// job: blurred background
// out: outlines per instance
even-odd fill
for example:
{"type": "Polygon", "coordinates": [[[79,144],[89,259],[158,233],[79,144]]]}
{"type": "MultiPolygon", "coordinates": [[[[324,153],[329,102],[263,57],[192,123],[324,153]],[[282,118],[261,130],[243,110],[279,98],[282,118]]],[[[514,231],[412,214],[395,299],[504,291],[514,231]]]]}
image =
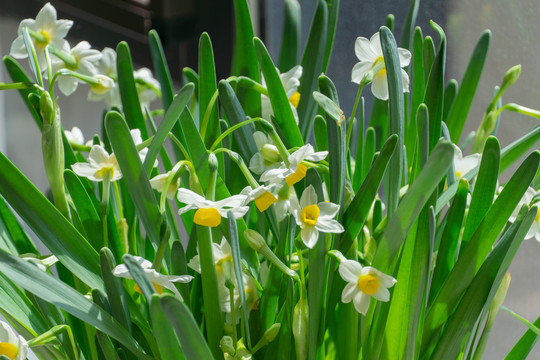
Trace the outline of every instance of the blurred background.
{"type": "MultiPolygon", "coordinates": [[[[57,9],[59,19],[70,19],[75,22],[67,38],[72,45],[87,39],[95,49],[115,48],[120,40],[128,41],[136,67],[152,67],[147,42],[147,34],[150,29],[156,29],[160,35],[173,77],[179,89],[183,67],[197,68],[198,37],[205,30],[211,37],[216,61],[217,79],[227,78],[230,69],[234,35],[234,16],[232,0],[95,0],[91,1],[70,0],[52,1],[52,5],[57,9]]],[[[437,43],[438,37],[428,23],[433,20],[443,27],[447,35],[447,57],[446,80],[455,79],[460,82],[476,42],[484,29],[490,29],[493,35],[483,74],[470,113],[464,134],[476,129],[490,100],[495,86],[499,85],[506,70],[517,64],[522,64],[521,78],[506,94],[503,102],[513,102],[536,109],[540,109],[540,68],[537,60],[540,56],[540,47],[536,38],[540,32],[540,7],[537,0],[506,1],[502,0],[432,0],[420,3],[417,25],[437,43]]],[[[350,114],[358,86],[350,82],[351,69],[357,61],[354,51],[354,42],[357,36],[369,37],[385,24],[387,14],[394,14],[396,38],[399,44],[403,23],[409,8],[409,0],[341,0],[333,53],[327,74],[336,84],[344,114],[350,114]]],[[[0,95],[0,150],[44,193],[48,186],[42,164],[40,133],[16,91],[2,91],[0,95]]],[[[540,244],[532,239],[523,243],[510,268],[512,280],[504,305],[533,322],[540,314],[540,244]]],[[[86,140],[101,132],[101,110],[106,104],[87,101],[87,87],[81,86],[70,98],[60,95],[59,100],[64,128],[70,129],[75,125],[82,129],[86,140]]],[[[283,0],[249,0],[256,35],[262,38],[274,59],[279,58],[283,21],[283,0]]],[[[0,0],[0,55],[8,55],[12,41],[16,38],[19,21],[25,18],[34,18],[45,2],[37,0],[0,0]]],[[[499,311],[485,355],[485,359],[502,359],[526,330],[525,326],[504,311],[499,311]]],[[[498,135],[502,148],[537,126],[537,120],[503,112],[498,135]]],[[[305,43],[316,4],[316,0],[301,0],[302,14],[302,38],[305,43]]],[[[9,82],[4,66],[0,66],[0,82],[9,82]]],[[[540,359],[540,347],[536,346],[531,354],[530,359],[540,359]]],[[[365,90],[366,108],[371,108],[371,91],[365,90]]],[[[510,177],[507,172],[500,177],[501,184],[510,177]]],[[[26,66],[26,60],[19,61],[26,66]]]]}

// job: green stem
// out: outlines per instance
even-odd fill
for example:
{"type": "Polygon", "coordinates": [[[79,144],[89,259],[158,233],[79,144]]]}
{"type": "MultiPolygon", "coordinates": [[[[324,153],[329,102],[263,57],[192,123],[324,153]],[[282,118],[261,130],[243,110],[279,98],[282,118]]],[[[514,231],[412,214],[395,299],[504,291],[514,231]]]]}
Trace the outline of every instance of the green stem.
{"type": "Polygon", "coordinates": [[[214,151],[214,155],[222,152],[227,153],[232,160],[236,163],[242,172],[250,186],[254,189],[258,188],[260,185],[253,176],[251,172],[245,163],[242,157],[237,153],[233,151],[226,148],[219,148],[214,151]]]}
{"type": "Polygon", "coordinates": [[[229,290],[230,297],[231,315],[231,319],[233,334],[233,342],[235,350],[236,350],[236,345],[238,340],[237,335],[236,319],[236,315],[234,299],[234,285],[231,281],[227,281],[227,286],[229,290]]]}
{"type": "Polygon", "coordinates": [[[189,155],[189,154],[178,138],[173,134],[170,132],[169,131],[169,136],[177,146],[180,150],[185,158],[185,159],[190,160],[191,160],[191,157],[189,155]]]}
{"type": "Polygon", "coordinates": [[[42,90],[39,86],[33,83],[28,82],[28,83],[25,82],[7,83],[0,82],[0,90],[19,90],[30,89],[28,90],[38,89],[42,90]]]}
{"type": "MultiPolygon", "coordinates": [[[[23,31],[23,36],[27,50],[31,59],[30,64],[34,71],[39,86],[43,88],[43,79],[41,74],[41,70],[39,66],[37,55],[33,41],[31,41],[30,36],[30,32],[35,32],[24,26],[23,31]]],[[[42,34],[39,35],[43,36],[42,34]]]]}
{"type": "MultiPolygon", "coordinates": [[[[346,147],[348,150],[350,143],[350,139],[352,131],[353,123],[359,103],[361,99],[361,95],[364,87],[365,85],[362,83],[360,83],[352,112],[347,125],[346,138],[347,143],[347,147],[346,147]]],[[[363,131],[363,129],[364,128],[360,129],[360,133],[364,132],[363,131]]],[[[362,126],[363,127],[363,123],[362,126]]]]}
{"type": "Polygon", "coordinates": [[[200,129],[201,138],[205,140],[205,136],[209,120],[218,96],[218,90],[216,90],[210,100],[205,111],[202,123],[200,127],[200,129]]]}
{"type": "Polygon", "coordinates": [[[77,59],[71,55],[64,52],[60,50],[49,44],[47,47],[49,48],[49,52],[57,57],[65,63],[65,65],[72,68],[77,66],[77,59]]]}
{"type": "Polygon", "coordinates": [[[102,220],[102,223],[104,247],[108,247],[108,223],[107,219],[109,208],[110,186],[111,172],[107,170],[103,173],[102,196],[100,206],[100,212],[102,220]]]}
{"type": "Polygon", "coordinates": [[[218,137],[209,150],[212,151],[217,147],[222,140],[234,131],[245,125],[247,125],[256,121],[258,121],[262,118],[256,118],[248,119],[229,128],[218,137]]]}

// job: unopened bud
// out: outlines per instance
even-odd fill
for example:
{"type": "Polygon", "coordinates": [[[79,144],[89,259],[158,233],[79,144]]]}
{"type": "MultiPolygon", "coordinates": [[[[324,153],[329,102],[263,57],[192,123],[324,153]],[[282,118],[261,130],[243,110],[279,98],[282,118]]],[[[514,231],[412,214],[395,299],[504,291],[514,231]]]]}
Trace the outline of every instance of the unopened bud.
{"type": "Polygon", "coordinates": [[[41,95],[40,100],[40,109],[41,115],[45,124],[51,124],[54,122],[56,115],[56,107],[53,100],[48,92],[44,91],[41,95]]]}
{"type": "Polygon", "coordinates": [[[232,338],[229,336],[223,336],[223,337],[220,341],[220,346],[223,353],[227,353],[231,355],[234,355],[235,353],[234,343],[232,338]]]}
{"type": "Polygon", "coordinates": [[[263,237],[257,232],[253,230],[249,229],[248,229],[244,231],[244,235],[248,243],[252,249],[258,252],[259,252],[264,249],[267,245],[263,237]]]}
{"type": "Polygon", "coordinates": [[[208,158],[208,162],[210,170],[213,171],[217,171],[218,167],[218,160],[215,154],[214,153],[210,153],[208,158]]]}
{"type": "Polygon", "coordinates": [[[281,159],[279,151],[275,145],[271,144],[264,144],[260,151],[265,163],[265,166],[267,162],[269,166],[270,165],[273,164],[277,162],[281,159]]]}
{"type": "Polygon", "coordinates": [[[115,83],[114,80],[109,77],[104,75],[99,74],[94,76],[97,81],[97,83],[93,84],[90,86],[91,90],[92,91],[97,94],[103,94],[107,92],[115,87],[115,83]]]}
{"type": "Polygon", "coordinates": [[[512,67],[505,73],[503,81],[500,88],[505,89],[512,85],[516,82],[520,75],[521,69],[521,65],[519,64],[517,65],[512,67]]]}
{"type": "Polygon", "coordinates": [[[274,324],[264,333],[263,338],[265,339],[266,343],[269,343],[273,341],[276,337],[279,332],[281,325],[280,323],[275,323],[277,324],[274,324]]]}
{"type": "Polygon", "coordinates": [[[308,327],[309,312],[307,300],[303,297],[301,297],[296,305],[294,309],[293,316],[293,328],[292,330],[295,341],[296,359],[301,360],[307,359],[308,351],[308,341],[309,325],[308,327]]]}

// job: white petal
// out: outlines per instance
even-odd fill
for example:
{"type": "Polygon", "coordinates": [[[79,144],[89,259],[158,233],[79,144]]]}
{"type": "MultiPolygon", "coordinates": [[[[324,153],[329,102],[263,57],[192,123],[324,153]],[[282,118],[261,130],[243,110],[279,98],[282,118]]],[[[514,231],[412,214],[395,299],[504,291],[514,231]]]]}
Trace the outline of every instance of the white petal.
{"type": "Polygon", "coordinates": [[[409,92],[409,77],[406,71],[402,69],[401,70],[402,78],[403,92],[409,92]]]}
{"type": "Polygon", "coordinates": [[[355,283],[349,282],[351,283],[347,283],[342,292],[341,301],[344,303],[348,303],[352,301],[354,297],[359,291],[358,287],[355,283]]]}
{"type": "Polygon", "coordinates": [[[388,88],[386,72],[382,71],[379,71],[374,77],[372,83],[371,88],[373,95],[379,99],[384,100],[388,100],[388,88]]]}
{"type": "Polygon", "coordinates": [[[255,174],[259,175],[263,173],[265,169],[264,164],[264,160],[261,154],[262,153],[255,153],[257,154],[253,155],[249,161],[249,170],[250,170],[255,174]]]}
{"type": "Polygon", "coordinates": [[[296,166],[300,163],[305,160],[306,156],[310,154],[313,154],[314,152],[313,146],[311,144],[307,144],[301,147],[290,155],[289,155],[288,159],[291,164],[290,168],[296,171],[296,166]]]}
{"type": "Polygon", "coordinates": [[[93,145],[90,151],[88,159],[90,163],[94,162],[97,164],[105,164],[109,162],[109,155],[108,153],[102,146],[98,145],[93,145]]]}
{"type": "Polygon", "coordinates": [[[302,66],[297,65],[285,73],[281,74],[280,77],[285,91],[288,98],[292,96],[297,90],[300,84],[299,80],[302,75],[302,66]]]}
{"type": "Polygon", "coordinates": [[[29,57],[25,47],[24,40],[22,36],[18,36],[13,42],[10,49],[10,55],[15,58],[18,59],[29,57]]]}
{"type": "Polygon", "coordinates": [[[174,282],[187,283],[193,280],[194,277],[190,275],[168,275],[170,276],[166,276],[167,280],[171,282],[174,282]]]}
{"type": "Polygon", "coordinates": [[[301,233],[301,237],[306,247],[310,248],[310,249],[314,247],[318,239],[319,232],[315,227],[309,226],[307,227],[302,228],[301,233]]]}
{"type": "Polygon", "coordinates": [[[344,281],[354,283],[356,284],[360,275],[362,271],[362,265],[356,261],[352,260],[342,260],[339,266],[339,272],[344,281]]]}
{"type": "Polygon", "coordinates": [[[382,48],[380,40],[380,36],[379,32],[375,32],[370,39],[370,48],[372,52],[377,56],[375,57],[379,57],[383,56],[382,48]]]}
{"type": "Polygon", "coordinates": [[[358,59],[364,62],[374,62],[378,56],[378,54],[374,53],[371,48],[369,39],[362,37],[357,37],[356,41],[355,42],[355,53],[358,59]]]}
{"type": "Polygon", "coordinates": [[[312,185],[309,185],[304,191],[302,194],[300,201],[300,206],[302,209],[310,205],[317,204],[317,195],[312,185]]]}
{"type": "Polygon", "coordinates": [[[290,174],[290,170],[288,168],[284,168],[280,167],[281,168],[272,169],[268,170],[261,175],[260,180],[262,182],[269,182],[267,181],[273,182],[280,181],[290,174]]]}
{"type": "Polygon", "coordinates": [[[207,200],[205,198],[198,194],[190,190],[183,188],[179,188],[177,194],[177,198],[179,202],[198,207],[201,205],[205,206],[207,204],[207,200]]]}
{"type": "Polygon", "coordinates": [[[398,52],[400,63],[400,65],[402,68],[407,66],[410,64],[411,56],[412,56],[410,51],[406,49],[402,48],[398,48],[398,52]]]}
{"type": "Polygon", "coordinates": [[[352,70],[351,77],[351,81],[355,83],[359,84],[365,75],[367,73],[370,71],[373,65],[373,62],[369,62],[365,61],[363,62],[359,62],[355,64],[352,70]]]}
{"type": "Polygon", "coordinates": [[[319,152],[314,152],[306,155],[305,159],[311,161],[320,161],[324,159],[328,156],[328,151],[321,151],[319,152]]]}
{"type": "Polygon", "coordinates": [[[233,215],[235,219],[239,219],[243,217],[247,212],[249,210],[249,206],[240,206],[238,207],[230,208],[226,209],[224,208],[218,209],[218,211],[222,217],[227,218],[228,214],[227,216],[228,211],[232,211],[233,215]]]}
{"type": "Polygon", "coordinates": [[[117,265],[113,270],[112,274],[115,276],[119,277],[132,279],[132,277],[128,270],[126,265],[124,264],[120,264],[122,265],[117,265]]]}
{"type": "Polygon", "coordinates": [[[79,176],[86,177],[94,181],[102,181],[102,179],[97,179],[95,176],[97,169],[89,164],[80,162],[72,165],[72,170],[79,176]]]}
{"type": "Polygon", "coordinates": [[[58,86],[60,90],[65,96],[69,96],[70,95],[77,89],[78,85],[78,79],[71,76],[61,76],[58,80],[58,86]]]}
{"type": "Polygon", "coordinates": [[[318,205],[320,211],[319,218],[332,219],[336,216],[339,210],[340,206],[336,204],[328,202],[320,202],[316,205],[318,205]]]}
{"type": "Polygon", "coordinates": [[[269,139],[268,138],[263,132],[259,131],[255,131],[253,134],[253,137],[258,149],[260,150],[265,144],[270,143],[269,139]]]}
{"type": "Polygon", "coordinates": [[[370,296],[367,295],[361,292],[359,292],[357,296],[354,297],[353,301],[355,309],[360,313],[364,315],[368,312],[370,303],[370,296]]]}
{"type": "Polygon", "coordinates": [[[247,197],[246,195],[237,194],[229,197],[222,200],[217,201],[213,204],[216,209],[229,208],[235,208],[243,205],[247,197]]]}
{"type": "Polygon", "coordinates": [[[338,221],[331,219],[332,220],[325,219],[321,219],[319,218],[316,223],[315,227],[316,229],[325,233],[340,233],[344,232],[344,228],[343,227],[338,221]]]}
{"type": "Polygon", "coordinates": [[[198,273],[201,273],[201,268],[199,255],[195,255],[188,263],[187,266],[189,267],[198,273]]]}
{"type": "Polygon", "coordinates": [[[387,288],[383,286],[379,286],[378,291],[375,293],[370,296],[372,296],[376,299],[380,301],[386,302],[389,301],[390,297],[390,294],[387,288]]]}

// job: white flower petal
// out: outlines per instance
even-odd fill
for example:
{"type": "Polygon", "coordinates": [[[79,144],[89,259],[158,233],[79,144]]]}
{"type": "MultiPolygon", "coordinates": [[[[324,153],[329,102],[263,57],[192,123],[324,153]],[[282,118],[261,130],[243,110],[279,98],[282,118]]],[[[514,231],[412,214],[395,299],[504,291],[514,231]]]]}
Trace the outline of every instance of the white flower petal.
{"type": "Polygon", "coordinates": [[[336,216],[339,210],[340,206],[336,204],[328,202],[320,202],[316,205],[318,205],[320,211],[319,218],[332,219],[336,216]]]}
{"type": "Polygon", "coordinates": [[[402,48],[398,48],[398,52],[400,63],[400,65],[402,68],[407,66],[410,64],[411,56],[412,56],[410,51],[406,49],[402,48]]]}
{"type": "Polygon", "coordinates": [[[253,133],[253,137],[258,149],[260,150],[265,144],[270,143],[271,143],[270,139],[266,136],[266,134],[260,131],[256,131],[253,133]]]}
{"type": "Polygon", "coordinates": [[[350,282],[352,283],[347,283],[342,292],[341,299],[342,303],[348,303],[352,301],[355,296],[359,291],[358,286],[354,283],[350,282]]]}
{"type": "Polygon", "coordinates": [[[371,295],[371,296],[380,301],[386,302],[389,301],[390,297],[390,294],[387,288],[383,286],[379,286],[378,291],[375,293],[371,295]]]}
{"type": "Polygon", "coordinates": [[[373,95],[379,99],[384,100],[388,100],[388,88],[386,72],[384,71],[379,71],[373,78],[371,88],[373,95]]]}
{"type": "Polygon", "coordinates": [[[319,232],[315,227],[309,226],[301,229],[301,237],[306,247],[310,248],[310,249],[314,247],[318,239],[319,232]]]}
{"type": "Polygon", "coordinates": [[[331,219],[333,220],[321,219],[319,218],[316,223],[315,228],[320,231],[327,233],[340,233],[344,232],[344,228],[343,227],[338,221],[331,219]]]}
{"type": "Polygon", "coordinates": [[[113,269],[112,274],[115,276],[119,277],[132,279],[132,277],[128,270],[126,265],[124,264],[120,264],[122,265],[118,265],[113,269]]]}
{"type": "Polygon", "coordinates": [[[310,205],[317,204],[317,195],[312,185],[309,185],[304,191],[302,194],[300,201],[300,206],[302,209],[310,205]]]}
{"type": "Polygon", "coordinates": [[[179,188],[177,194],[177,198],[179,202],[183,203],[197,207],[201,207],[199,206],[205,207],[207,204],[207,200],[202,196],[188,189],[183,188],[179,188]]]}
{"type": "Polygon", "coordinates": [[[409,92],[409,77],[406,71],[402,69],[401,70],[402,78],[403,92],[409,92]]]}
{"type": "Polygon", "coordinates": [[[187,266],[189,267],[198,273],[201,273],[201,268],[199,255],[195,255],[188,263],[187,266]]]}
{"type": "Polygon", "coordinates": [[[355,44],[355,53],[358,59],[364,62],[371,62],[371,63],[375,61],[379,55],[373,52],[370,45],[370,40],[364,37],[357,37],[355,44]]]}
{"type": "Polygon", "coordinates": [[[384,56],[383,55],[382,48],[380,40],[380,36],[379,32],[375,32],[370,39],[370,48],[373,53],[378,57],[384,56]]]}
{"type": "Polygon", "coordinates": [[[351,77],[351,82],[359,84],[363,78],[371,69],[374,63],[370,62],[359,62],[354,65],[354,66],[352,70],[351,77]]]}
{"type": "Polygon", "coordinates": [[[368,312],[370,303],[370,296],[367,295],[361,292],[360,292],[354,297],[353,302],[354,306],[356,310],[360,313],[364,315],[368,312]]]}
{"type": "Polygon", "coordinates": [[[352,260],[342,260],[339,266],[339,272],[344,281],[356,284],[360,275],[362,271],[362,267],[360,263],[356,261],[352,260]]]}

